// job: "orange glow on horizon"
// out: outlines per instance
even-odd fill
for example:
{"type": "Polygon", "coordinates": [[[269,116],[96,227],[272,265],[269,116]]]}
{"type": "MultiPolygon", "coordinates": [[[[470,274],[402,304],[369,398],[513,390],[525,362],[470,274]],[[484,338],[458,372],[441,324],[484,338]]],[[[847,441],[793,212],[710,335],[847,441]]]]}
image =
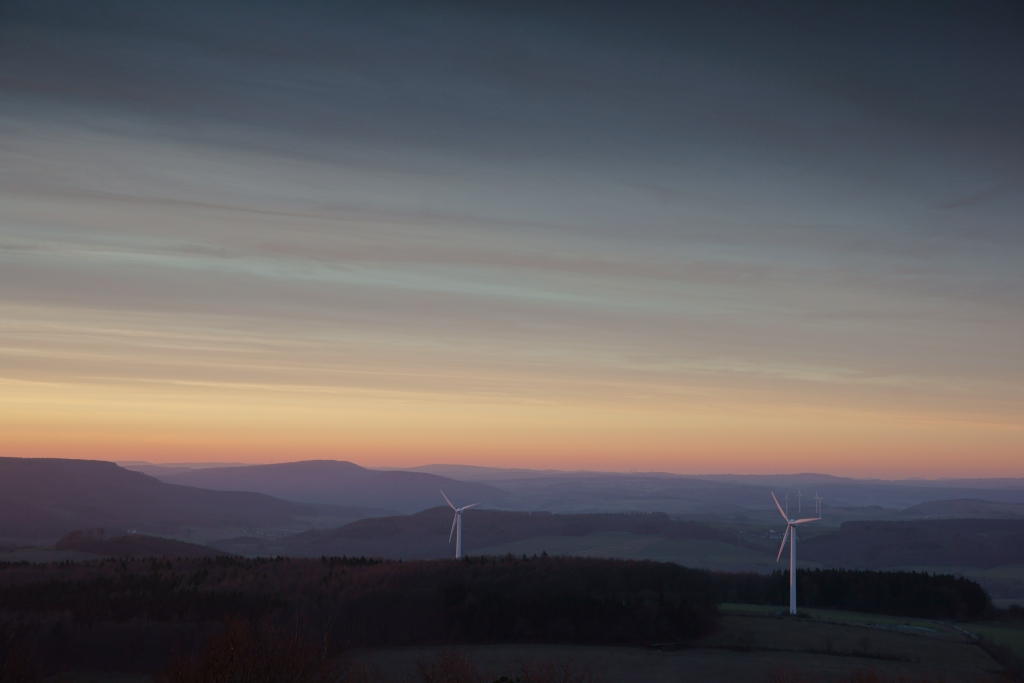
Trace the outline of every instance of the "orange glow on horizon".
{"type": "Polygon", "coordinates": [[[539,469],[622,471],[661,471],[685,474],[808,472],[878,478],[1024,475],[1019,457],[1024,433],[1019,427],[913,416],[874,415],[790,406],[739,405],[732,408],[684,406],[620,405],[609,402],[562,402],[475,400],[439,395],[352,395],[310,396],[297,393],[213,389],[161,392],[120,387],[19,386],[16,392],[6,383],[0,392],[5,456],[62,457],[171,463],[202,461],[264,463],[323,458],[349,460],[365,466],[413,466],[440,462],[539,469]],[[985,455],[982,461],[962,457],[970,451],[985,455]]]}

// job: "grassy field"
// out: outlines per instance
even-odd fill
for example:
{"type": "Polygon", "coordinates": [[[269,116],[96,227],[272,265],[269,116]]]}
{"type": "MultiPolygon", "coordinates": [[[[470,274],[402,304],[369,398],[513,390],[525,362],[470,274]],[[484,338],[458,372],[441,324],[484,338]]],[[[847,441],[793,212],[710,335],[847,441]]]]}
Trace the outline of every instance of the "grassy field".
{"type": "Polygon", "coordinates": [[[997,622],[978,622],[964,625],[961,627],[979,637],[986,638],[998,644],[1007,646],[1013,650],[1018,657],[1024,658],[1024,624],[1009,625],[997,622]]]}
{"type": "MultiPolygon", "coordinates": [[[[504,675],[513,678],[522,663],[573,663],[577,670],[590,669],[605,683],[664,683],[697,680],[707,683],[766,683],[774,672],[798,670],[812,675],[823,683],[853,671],[873,671],[891,680],[901,675],[940,677],[949,683],[978,683],[1002,669],[968,635],[937,622],[826,610],[807,610],[806,617],[775,616],[777,607],[725,604],[719,629],[677,651],[658,651],[642,647],[609,647],[569,645],[495,644],[445,648],[430,647],[384,648],[350,653],[354,660],[384,673],[392,683],[417,681],[417,662],[436,658],[446,648],[470,657],[481,671],[484,681],[492,681],[504,675]]],[[[145,683],[152,680],[144,676],[88,674],[62,674],[50,683],[145,683]]],[[[1018,646],[1024,646],[1024,631],[988,624],[970,624],[968,630],[994,639],[1015,636],[1018,646]]]]}
{"type": "MultiPolygon", "coordinates": [[[[775,557],[756,550],[718,541],[687,539],[674,539],[655,536],[643,536],[621,532],[606,532],[581,536],[560,536],[538,537],[505,544],[480,548],[469,548],[468,553],[474,555],[529,555],[540,554],[625,559],[645,559],[678,563],[686,566],[703,568],[760,571],[772,571],[782,566],[775,563],[775,557]]],[[[801,563],[800,567],[817,567],[817,563],[801,563]]]]}
{"type": "MultiPolygon", "coordinates": [[[[799,613],[817,621],[845,625],[905,626],[915,630],[922,629],[926,631],[956,634],[956,630],[950,630],[949,627],[931,620],[836,610],[807,608],[800,608],[799,613]]],[[[788,606],[754,605],[725,603],[718,606],[724,615],[752,615],[765,616],[788,611],[788,606]]]]}
{"type": "MultiPolygon", "coordinates": [[[[831,613],[820,609],[817,618],[776,617],[760,607],[727,606],[719,630],[679,651],[664,652],[635,647],[606,647],[543,645],[480,645],[454,648],[474,659],[488,676],[514,675],[518,662],[562,662],[571,659],[578,668],[589,668],[609,683],[644,681],[658,683],[698,680],[708,683],[764,683],[772,672],[787,669],[805,670],[823,680],[855,670],[872,670],[891,678],[902,674],[942,676],[949,683],[978,681],[999,670],[1000,666],[966,636],[951,629],[903,632],[887,626],[896,626],[885,617],[865,615],[863,623],[845,613],[831,613]]],[[[360,653],[357,658],[400,680],[412,679],[417,661],[438,656],[438,648],[390,648],[360,653]]]]}

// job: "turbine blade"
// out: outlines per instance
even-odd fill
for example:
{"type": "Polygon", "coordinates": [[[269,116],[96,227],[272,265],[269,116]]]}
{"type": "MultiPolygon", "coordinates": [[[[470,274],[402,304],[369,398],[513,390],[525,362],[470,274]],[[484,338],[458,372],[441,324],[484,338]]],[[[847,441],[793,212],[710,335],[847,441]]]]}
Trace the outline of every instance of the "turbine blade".
{"type": "Polygon", "coordinates": [[[772,491],[771,495],[780,513],[787,522],[788,524],[789,519],[783,510],[776,497],[772,491]]]}
{"type": "Polygon", "coordinates": [[[479,505],[479,503],[474,503],[476,504],[470,504],[458,509],[459,513],[460,512],[466,509],[479,505]]]}
{"type": "Polygon", "coordinates": [[[781,554],[785,546],[788,537],[790,532],[790,528],[788,525],[781,543],[777,557],[777,563],[781,557],[781,554]]]}
{"type": "Polygon", "coordinates": [[[796,520],[790,523],[793,524],[798,524],[807,522],[812,521],[817,521],[821,519],[820,517],[816,517],[814,518],[807,518],[796,520]]]}
{"type": "Polygon", "coordinates": [[[458,519],[458,515],[457,513],[453,519],[453,524],[451,530],[449,539],[449,543],[451,542],[456,526],[456,524],[458,519]]]}
{"type": "Polygon", "coordinates": [[[454,510],[456,509],[454,506],[443,492],[443,490],[441,491],[442,495],[450,507],[454,510]]]}

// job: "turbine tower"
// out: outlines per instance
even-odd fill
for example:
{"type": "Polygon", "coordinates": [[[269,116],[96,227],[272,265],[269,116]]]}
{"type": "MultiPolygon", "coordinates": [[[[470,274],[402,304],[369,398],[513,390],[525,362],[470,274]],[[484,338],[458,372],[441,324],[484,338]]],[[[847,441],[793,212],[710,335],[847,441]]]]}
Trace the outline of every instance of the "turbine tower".
{"type": "Polygon", "coordinates": [[[450,501],[445,494],[441,491],[442,495],[448,504],[454,511],[455,515],[453,521],[452,529],[450,533],[449,542],[450,542],[454,533],[456,537],[456,549],[455,558],[459,559],[462,555],[461,528],[462,513],[467,509],[478,505],[478,503],[464,506],[460,508],[456,508],[450,501]]]}
{"type": "Polygon", "coordinates": [[[816,513],[820,518],[821,514],[821,502],[822,498],[818,495],[817,490],[813,499],[815,502],[816,509],[816,513]]]}
{"type": "MultiPolygon", "coordinates": [[[[788,507],[789,499],[788,492],[787,492],[784,499],[785,503],[785,516],[788,521],[788,507]]],[[[772,494],[773,496],[774,498],[774,494],[772,494]]],[[[776,499],[776,503],[778,502],[776,499]]]]}
{"type": "Polygon", "coordinates": [[[802,512],[802,494],[800,489],[798,489],[798,513],[802,512]]]}
{"type": "Polygon", "coordinates": [[[785,546],[788,537],[790,541],[790,614],[796,615],[796,542],[795,525],[820,520],[820,514],[817,518],[790,519],[783,509],[772,491],[772,497],[776,505],[783,517],[787,522],[787,527],[777,557],[777,563],[781,557],[781,554],[785,546]]]}

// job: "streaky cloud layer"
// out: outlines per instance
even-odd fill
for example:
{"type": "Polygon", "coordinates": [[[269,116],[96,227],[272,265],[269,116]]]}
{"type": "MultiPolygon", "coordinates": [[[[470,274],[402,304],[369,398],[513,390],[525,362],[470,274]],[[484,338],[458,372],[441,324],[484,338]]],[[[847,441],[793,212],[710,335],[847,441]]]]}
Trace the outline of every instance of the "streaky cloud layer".
{"type": "Polygon", "coordinates": [[[275,461],[339,456],[371,465],[417,464],[444,459],[483,464],[704,472],[814,469],[874,476],[1023,475],[1024,421],[1024,39],[1011,28],[1024,11],[1012,3],[988,3],[962,15],[925,6],[880,4],[857,9],[792,8],[778,15],[751,2],[703,12],[653,5],[649,15],[615,5],[495,10],[459,4],[431,8],[289,3],[56,3],[12,3],[0,23],[0,421],[4,454],[122,459],[275,461]]]}

